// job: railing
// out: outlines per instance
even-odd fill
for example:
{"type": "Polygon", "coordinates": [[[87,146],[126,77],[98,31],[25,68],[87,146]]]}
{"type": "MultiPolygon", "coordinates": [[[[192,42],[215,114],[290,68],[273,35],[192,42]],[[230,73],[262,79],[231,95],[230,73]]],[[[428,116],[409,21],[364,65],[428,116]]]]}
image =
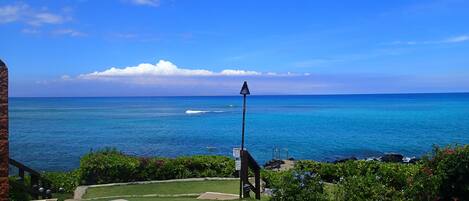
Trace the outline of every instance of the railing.
{"type": "Polygon", "coordinates": [[[9,164],[17,168],[18,168],[18,172],[19,182],[23,184],[28,194],[29,194],[35,199],[39,199],[40,196],[43,199],[47,199],[52,198],[51,182],[46,179],[38,172],[13,159],[9,158],[9,164]],[[29,187],[25,182],[25,173],[29,174],[30,178],[29,187]]]}
{"type": "Polygon", "coordinates": [[[250,197],[249,192],[252,190],[255,194],[255,198],[259,200],[260,200],[261,193],[260,180],[260,167],[254,159],[249,153],[248,151],[244,150],[242,152],[241,162],[242,170],[241,174],[243,186],[243,197],[245,198],[250,197]],[[249,181],[249,169],[251,169],[254,174],[255,184],[256,185],[252,185],[249,181]]]}

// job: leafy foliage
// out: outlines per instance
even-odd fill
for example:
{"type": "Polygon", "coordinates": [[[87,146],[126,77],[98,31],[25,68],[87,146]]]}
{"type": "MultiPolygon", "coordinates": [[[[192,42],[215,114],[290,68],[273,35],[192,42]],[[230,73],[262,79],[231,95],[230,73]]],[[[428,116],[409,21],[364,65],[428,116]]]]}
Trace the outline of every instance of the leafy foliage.
{"type": "Polygon", "coordinates": [[[17,179],[19,179],[16,177],[10,177],[9,180],[9,200],[14,201],[20,201],[31,200],[31,197],[26,193],[25,193],[27,190],[24,184],[20,183],[17,179]]]}
{"type": "Polygon", "coordinates": [[[113,149],[107,149],[101,151],[89,153],[82,158],[80,162],[80,172],[82,183],[89,184],[94,184],[137,181],[175,179],[205,177],[229,177],[233,176],[235,172],[234,167],[234,161],[227,157],[219,156],[199,156],[181,157],[172,159],[168,158],[140,158],[126,155],[113,149]]]}
{"type": "Polygon", "coordinates": [[[80,163],[80,167],[81,177],[82,181],[86,184],[107,183],[125,182],[136,181],[137,169],[140,166],[138,158],[125,155],[122,153],[114,149],[106,149],[101,151],[96,152],[92,152],[82,157],[80,163]]]}
{"type": "Polygon", "coordinates": [[[403,191],[399,190],[392,186],[387,183],[385,179],[373,174],[366,174],[368,175],[356,176],[351,176],[344,178],[337,183],[338,187],[335,193],[336,199],[337,200],[351,201],[358,200],[377,200],[384,201],[405,200],[403,191]]]}
{"type": "Polygon", "coordinates": [[[434,147],[432,155],[425,157],[422,161],[423,165],[419,170],[416,176],[409,183],[409,187],[407,190],[412,199],[417,200],[464,200],[469,198],[469,145],[463,146],[449,146],[445,148],[434,147]]]}
{"type": "Polygon", "coordinates": [[[54,192],[63,192],[72,193],[75,189],[80,183],[80,174],[79,169],[76,170],[68,172],[48,172],[43,175],[45,178],[51,182],[52,190],[54,192]]]}
{"type": "Polygon", "coordinates": [[[318,176],[314,173],[307,172],[287,171],[282,174],[279,178],[272,183],[273,191],[272,201],[309,201],[313,200],[318,201],[323,200],[327,200],[326,194],[324,194],[324,185],[318,176]]]}
{"type": "Polygon", "coordinates": [[[401,189],[407,185],[407,178],[411,177],[416,174],[420,166],[419,164],[413,165],[415,164],[388,163],[384,163],[376,161],[349,161],[342,163],[335,164],[329,163],[324,163],[312,161],[298,161],[294,168],[297,170],[316,172],[324,181],[334,183],[339,182],[341,178],[357,176],[361,176],[374,175],[380,177],[386,184],[394,187],[397,189],[401,189]]]}
{"type": "MultiPolygon", "coordinates": [[[[420,163],[414,164],[390,163],[384,163],[376,161],[349,161],[342,163],[335,164],[310,161],[298,161],[295,167],[295,171],[307,171],[316,173],[320,179],[327,182],[334,183],[336,191],[334,192],[335,200],[419,200],[423,201],[446,200],[467,200],[469,197],[469,145],[464,146],[451,146],[443,148],[435,147],[432,153],[422,159],[420,163]]],[[[284,178],[284,174],[270,171],[264,171],[262,176],[268,186],[273,186],[284,178]]],[[[289,189],[291,187],[287,186],[285,188],[289,189]]]]}

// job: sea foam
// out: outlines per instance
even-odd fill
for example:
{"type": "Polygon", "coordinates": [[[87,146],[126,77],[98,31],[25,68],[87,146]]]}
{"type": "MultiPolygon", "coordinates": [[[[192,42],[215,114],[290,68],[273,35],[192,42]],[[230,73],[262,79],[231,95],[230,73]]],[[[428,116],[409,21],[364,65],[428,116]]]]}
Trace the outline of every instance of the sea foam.
{"type": "Polygon", "coordinates": [[[185,113],[188,114],[196,114],[211,113],[221,113],[225,111],[215,111],[199,110],[186,110],[185,113]]]}
{"type": "Polygon", "coordinates": [[[186,110],[185,113],[188,114],[198,114],[210,112],[210,111],[195,110],[186,110]]]}

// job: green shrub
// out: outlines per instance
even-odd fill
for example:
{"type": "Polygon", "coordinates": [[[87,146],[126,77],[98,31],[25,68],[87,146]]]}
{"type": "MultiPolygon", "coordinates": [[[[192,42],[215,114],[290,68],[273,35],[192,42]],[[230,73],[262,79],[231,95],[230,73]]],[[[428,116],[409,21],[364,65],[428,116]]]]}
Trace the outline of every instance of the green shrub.
{"type": "Polygon", "coordinates": [[[139,166],[139,160],[135,157],[128,156],[124,154],[113,149],[107,149],[100,151],[96,152],[92,152],[82,157],[80,163],[80,167],[81,179],[84,184],[94,184],[107,183],[124,182],[135,181],[137,178],[137,170],[139,166]]]}
{"type": "Polygon", "coordinates": [[[31,200],[31,198],[27,192],[27,189],[26,189],[24,184],[20,183],[17,179],[19,178],[17,177],[10,177],[9,180],[9,200],[12,201],[24,201],[31,200]]]}
{"type": "Polygon", "coordinates": [[[279,178],[273,181],[272,185],[273,189],[273,195],[271,199],[273,201],[313,201],[327,200],[327,196],[324,192],[324,186],[321,180],[316,174],[308,172],[286,171],[288,172],[281,173],[279,178]]]}
{"type": "Polygon", "coordinates": [[[444,148],[435,147],[433,151],[432,155],[423,158],[421,167],[416,175],[411,181],[409,185],[408,192],[410,197],[415,200],[465,200],[469,198],[469,145],[463,146],[451,146],[444,148]]]}
{"type": "Polygon", "coordinates": [[[80,176],[83,184],[94,184],[120,182],[156,180],[191,178],[204,177],[230,177],[234,176],[234,160],[223,156],[194,156],[180,157],[172,159],[164,158],[141,158],[129,156],[112,149],[106,149],[101,151],[90,153],[81,158],[80,165],[80,176]]]}
{"type": "Polygon", "coordinates": [[[334,183],[338,182],[341,178],[357,176],[358,177],[370,175],[375,175],[380,177],[388,185],[398,189],[404,188],[407,184],[407,180],[418,172],[419,165],[412,164],[390,163],[386,163],[375,161],[347,161],[343,163],[339,163],[335,164],[331,163],[324,163],[312,161],[298,161],[295,167],[296,170],[301,171],[309,171],[317,173],[323,181],[334,183]]]}
{"type": "Polygon", "coordinates": [[[396,189],[391,186],[386,185],[386,181],[376,175],[372,174],[356,176],[350,176],[342,179],[337,185],[337,189],[335,193],[335,200],[352,201],[360,201],[365,200],[374,201],[378,200],[383,201],[406,200],[405,199],[403,191],[396,189]]]}
{"type": "Polygon", "coordinates": [[[339,168],[337,164],[327,163],[312,161],[305,160],[303,161],[298,161],[295,165],[295,170],[300,171],[310,171],[319,174],[323,181],[330,182],[334,182],[338,181],[341,176],[339,173],[339,168]]]}
{"type": "MultiPolygon", "coordinates": [[[[275,183],[279,183],[281,179],[282,175],[282,173],[286,173],[284,172],[281,172],[269,170],[261,169],[261,178],[265,183],[265,187],[268,188],[273,188],[273,186],[275,183]]],[[[290,173],[286,172],[287,173],[289,174],[290,173]]]]}
{"type": "Polygon", "coordinates": [[[63,192],[70,193],[74,192],[75,188],[80,184],[80,174],[79,170],[73,170],[75,171],[65,172],[48,172],[43,175],[45,178],[51,182],[53,192],[62,192],[58,189],[62,188],[63,192]]]}

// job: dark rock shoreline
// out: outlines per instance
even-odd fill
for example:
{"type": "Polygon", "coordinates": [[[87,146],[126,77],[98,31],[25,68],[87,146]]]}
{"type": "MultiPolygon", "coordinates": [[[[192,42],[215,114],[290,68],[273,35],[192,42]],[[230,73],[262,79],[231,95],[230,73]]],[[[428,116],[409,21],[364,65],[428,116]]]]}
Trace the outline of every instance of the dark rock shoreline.
{"type": "Polygon", "coordinates": [[[410,163],[412,164],[417,162],[421,159],[419,159],[415,157],[405,157],[404,155],[396,153],[387,153],[379,157],[370,157],[362,159],[359,159],[355,157],[352,157],[340,159],[333,161],[333,163],[342,163],[351,160],[357,160],[374,161],[378,161],[392,163],[410,163]]]}
{"type": "MultiPolygon", "coordinates": [[[[419,161],[421,159],[414,157],[405,157],[404,155],[396,153],[386,153],[381,156],[377,157],[369,157],[360,159],[354,156],[335,160],[330,162],[335,164],[339,163],[343,163],[349,161],[355,161],[359,160],[370,161],[377,161],[389,163],[406,163],[413,164],[419,161]]],[[[267,169],[278,169],[286,162],[283,160],[270,160],[264,164],[264,168],[267,169]]],[[[294,160],[295,159],[291,158],[287,160],[294,161],[294,160]]]]}

